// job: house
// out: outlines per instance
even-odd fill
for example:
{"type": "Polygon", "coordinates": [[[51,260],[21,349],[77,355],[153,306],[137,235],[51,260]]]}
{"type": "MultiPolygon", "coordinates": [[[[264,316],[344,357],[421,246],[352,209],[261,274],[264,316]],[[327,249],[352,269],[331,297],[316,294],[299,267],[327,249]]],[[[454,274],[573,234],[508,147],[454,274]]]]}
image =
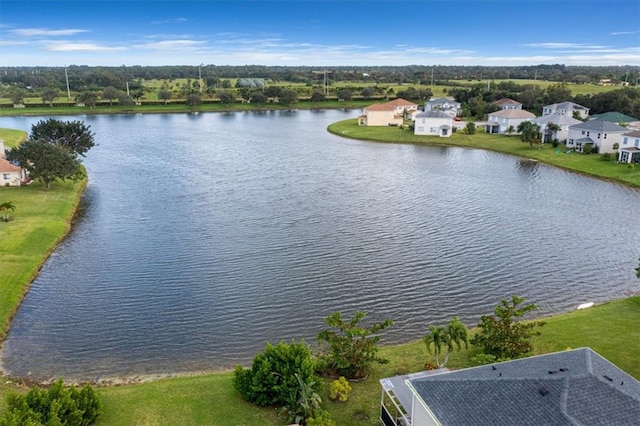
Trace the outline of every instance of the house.
{"type": "Polygon", "coordinates": [[[418,105],[400,98],[381,104],[374,104],[363,109],[363,115],[359,117],[359,125],[372,126],[386,126],[390,125],[397,126],[403,125],[404,119],[413,119],[414,114],[418,111],[418,105]]]}
{"type": "Polygon", "coordinates": [[[543,138],[543,142],[551,142],[554,140],[562,141],[563,142],[567,140],[568,136],[568,130],[569,126],[582,123],[583,122],[567,115],[556,113],[546,115],[532,119],[531,122],[536,124],[540,127],[543,138]]]}
{"type": "Polygon", "coordinates": [[[431,110],[432,111],[427,111],[416,114],[414,124],[414,135],[430,135],[444,137],[450,137],[452,133],[453,123],[453,117],[449,114],[443,111],[431,110]]]}
{"type": "Polygon", "coordinates": [[[4,141],[0,139],[0,187],[9,186],[20,186],[24,176],[21,167],[15,165],[11,163],[4,158],[5,152],[4,141]]]}
{"type": "Polygon", "coordinates": [[[359,118],[359,125],[370,126],[399,126],[403,124],[404,119],[402,114],[398,114],[396,109],[394,106],[385,104],[373,104],[363,109],[363,114],[359,118]]]}
{"type": "Polygon", "coordinates": [[[612,153],[617,151],[614,147],[615,144],[621,145],[622,139],[622,135],[630,130],[627,128],[611,122],[602,120],[591,120],[586,122],[569,126],[566,146],[578,152],[584,152],[585,146],[590,145],[600,153],[612,153]]]}
{"type": "Polygon", "coordinates": [[[488,121],[485,127],[485,133],[508,133],[511,126],[515,132],[519,124],[525,121],[530,121],[535,118],[535,115],[525,110],[517,109],[505,109],[494,112],[488,114],[488,121]]]}
{"type": "Polygon", "coordinates": [[[589,348],[582,348],[453,371],[444,369],[410,375],[381,379],[382,399],[380,420],[384,426],[479,425],[579,425],[636,425],[640,416],[640,382],[589,348]]]}
{"type": "Polygon", "coordinates": [[[618,154],[618,161],[628,163],[640,163],[640,131],[633,131],[622,134],[622,141],[619,145],[618,154]]]}
{"type": "Polygon", "coordinates": [[[492,104],[497,106],[498,108],[503,109],[522,109],[522,103],[521,103],[509,98],[502,98],[502,99],[492,102],[492,104]]]}
{"type": "Polygon", "coordinates": [[[430,100],[425,103],[425,112],[432,111],[440,111],[445,112],[454,117],[459,116],[462,111],[461,107],[461,103],[457,102],[453,99],[444,97],[436,98],[430,100]]]}
{"type": "Polygon", "coordinates": [[[589,114],[589,109],[581,105],[571,102],[565,102],[547,105],[543,107],[542,115],[547,115],[557,113],[567,115],[573,117],[575,114],[582,119],[588,118],[589,114]]]}
{"type": "Polygon", "coordinates": [[[418,105],[416,104],[401,98],[398,98],[391,101],[385,103],[385,105],[389,105],[395,107],[396,113],[401,115],[406,113],[410,114],[418,110],[418,105]]]}
{"type": "Polygon", "coordinates": [[[626,125],[630,123],[640,121],[636,118],[634,118],[619,112],[606,112],[606,113],[591,115],[588,119],[598,119],[612,122],[623,125],[626,125]]]}

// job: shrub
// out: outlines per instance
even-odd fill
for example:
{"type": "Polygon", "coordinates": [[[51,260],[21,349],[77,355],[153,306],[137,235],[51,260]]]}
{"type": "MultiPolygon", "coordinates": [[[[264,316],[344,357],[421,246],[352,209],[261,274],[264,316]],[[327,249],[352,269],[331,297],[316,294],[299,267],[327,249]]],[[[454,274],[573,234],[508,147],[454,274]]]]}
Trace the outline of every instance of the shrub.
{"type": "Polygon", "coordinates": [[[0,419],[0,425],[50,425],[87,426],[94,423],[101,413],[102,405],[98,393],[88,384],[79,390],[74,387],[65,387],[61,378],[52,384],[50,388],[46,390],[36,387],[31,389],[26,395],[10,394],[6,397],[7,408],[0,419]]]}
{"type": "Polygon", "coordinates": [[[558,139],[556,138],[555,137],[552,141],[552,146],[553,148],[557,148],[558,147],[560,143],[558,139]]]}
{"type": "Polygon", "coordinates": [[[630,162],[627,166],[627,168],[632,170],[635,169],[635,164],[631,163],[630,162]]]}
{"type": "Polygon", "coordinates": [[[352,389],[349,383],[342,375],[339,379],[333,381],[330,385],[330,389],[329,398],[332,400],[337,400],[342,402],[346,402],[350,393],[352,389]]]}
{"type": "Polygon", "coordinates": [[[610,153],[604,153],[601,155],[601,159],[604,161],[611,161],[613,159],[613,155],[610,153]]]}
{"type": "Polygon", "coordinates": [[[267,342],[264,352],[255,356],[251,369],[247,369],[237,366],[234,372],[234,387],[245,400],[259,406],[284,405],[290,400],[291,393],[299,388],[298,376],[304,383],[315,383],[315,363],[311,356],[311,351],[308,345],[303,342],[297,343],[293,341],[289,344],[281,342],[274,346],[267,342]]]}
{"type": "Polygon", "coordinates": [[[377,355],[378,349],[377,344],[380,338],[379,332],[392,325],[393,321],[388,319],[380,323],[375,323],[368,328],[358,326],[359,322],[367,315],[363,312],[356,312],[353,318],[349,322],[342,319],[340,312],[334,312],[324,320],[332,329],[322,330],[318,335],[318,339],[325,352],[320,356],[325,359],[327,367],[326,373],[333,374],[351,379],[360,379],[368,376],[373,362],[384,364],[389,361],[377,355]]]}
{"type": "Polygon", "coordinates": [[[513,295],[510,302],[506,299],[502,299],[501,304],[495,308],[495,315],[483,315],[478,326],[480,330],[470,342],[474,345],[482,347],[485,354],[492,355],[498,359],[517,358],[525,355],[532,351],[531,337],[541,333],[535,329],[546,324],[540,321],[517,322],[514,318],[521,317],[538,307],[534,304],[530,304],[519,307],[526,299],[513,295]]]}
{"type": "Polygon", "coordinates": [[[291,390],[289,397],[281,412],[287,414],[287,422],[303,425],[307,424],[308,419],[314,418],[321,414],[323,411],[320,405],[322,401],[315,389],[316,382],[304,382],[296,372],[295,377],[298,384],[297,388],[291,390]]]}
{"type": "Polygon", "coordinates": [[[335,426],[336,422],[332,419],[330,413],[322,409],[317,415],[313,417],[306,420],[306,426],[335,426]]]}
{"type": "Polygon", "coordinates": [[[590,153],[594,152],[594,145],[590,144],[585,144],[583,147],[582,152],[587,155],[592,154],[590,153]]]}

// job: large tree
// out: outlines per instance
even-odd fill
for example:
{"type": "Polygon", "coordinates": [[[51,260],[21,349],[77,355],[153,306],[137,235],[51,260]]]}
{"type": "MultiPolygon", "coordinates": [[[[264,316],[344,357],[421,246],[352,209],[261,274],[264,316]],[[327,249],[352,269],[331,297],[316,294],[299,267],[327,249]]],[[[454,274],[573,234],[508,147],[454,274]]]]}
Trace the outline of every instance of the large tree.
{"type": "Polygon", "coordinates": [[[40,121],[31,128],[30,140],[40,140],[50,144],[62,147],[69,151],[74,157],[78,155],[84,156],[87,151],[95,145],[94,138],[94,134],[90,131],[90,127],[86,125],[81,121],[72,121],[66,122],[55,119],[49,119],[40,121]]]}
{"type": "Polygon", "coordinates": [[[105,87],[102,93],[102,99],[106,99],[110,101],[110,105],[113,105],[113,101],[114,99],[118,99],[121,93],[121,91],[111,86],[107,86],[109,87],[105,87]]]}
{"type": "Polygon", "coordinates": [[[517,129],[521,134],[521,138],[522,142],[529,143],[530,147],[533,147],[534,142],[538,144],[541,142],[541,135],[540,126],[536,124],[529,121],[523,121],[518,125],[517,129]]]}
{"type": "Polygon", "coordinates": [[[81,170],[80,163],[72,152],[60,146],[51,144],[43,140],[36,140],[30,139],[23,143],[19,147],[11,149],[8,153],[7,156],[10,161],[16,161],[20,164],[22,168],[27,170],[31,179],[40,179],[45,185],[46,189],[50,189],[51,183],[58,179],[64,180],[78,178],[81,176],[81,170]]]}
{"type": "Polygon", "coordinates": [[[59,90],[55,88],[49,88],[44,90],[41,94],[41,98],[43,102],[48,103],[50,107],[53,107],[53,103],[55,100],[59,95],[59,90]]]}

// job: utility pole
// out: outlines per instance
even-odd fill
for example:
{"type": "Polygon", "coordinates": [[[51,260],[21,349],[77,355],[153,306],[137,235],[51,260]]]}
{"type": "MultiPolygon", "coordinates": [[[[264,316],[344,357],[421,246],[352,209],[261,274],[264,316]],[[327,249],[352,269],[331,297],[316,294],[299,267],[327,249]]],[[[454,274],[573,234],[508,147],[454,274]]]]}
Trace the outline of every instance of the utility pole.
{"type": "Polygon", "coordinates": [[[70,92],[69,81],[68,77],[67,68],[65,64],[65,76],[67,91],[69,101],[71,98],[70,92]]]}

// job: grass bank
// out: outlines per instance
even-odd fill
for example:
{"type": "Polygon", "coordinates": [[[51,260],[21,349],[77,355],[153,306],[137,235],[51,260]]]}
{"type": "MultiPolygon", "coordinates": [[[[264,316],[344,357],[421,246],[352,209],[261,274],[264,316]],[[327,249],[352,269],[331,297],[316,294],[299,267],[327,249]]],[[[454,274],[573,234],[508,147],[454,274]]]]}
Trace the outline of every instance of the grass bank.
{"type": "Polygon", "coordinates": [[[396,127],[359,126],[356,119],[350,119],[331,124],[328,129],[331,133],[348,138],[378,142],[444,146],[454,146],[489,150],[513,155],[527,159],[532,159],[554,166],[635,187],[640,188],[640,167],[628,168],[627,164],[617,164],[614,160],[604,161],[601,155],[597,154],[586,155],[578,153],[567,154],[562,144],[556,149],[550,144],[546,144],[532,148],[527,143],[522,143],[519,136],[515,135],[488,134],[480,131],[473,135],[468,135],[459,131],[446,138],[431,136],[415,135],[411,130],[400,130],[396,127]]]}

